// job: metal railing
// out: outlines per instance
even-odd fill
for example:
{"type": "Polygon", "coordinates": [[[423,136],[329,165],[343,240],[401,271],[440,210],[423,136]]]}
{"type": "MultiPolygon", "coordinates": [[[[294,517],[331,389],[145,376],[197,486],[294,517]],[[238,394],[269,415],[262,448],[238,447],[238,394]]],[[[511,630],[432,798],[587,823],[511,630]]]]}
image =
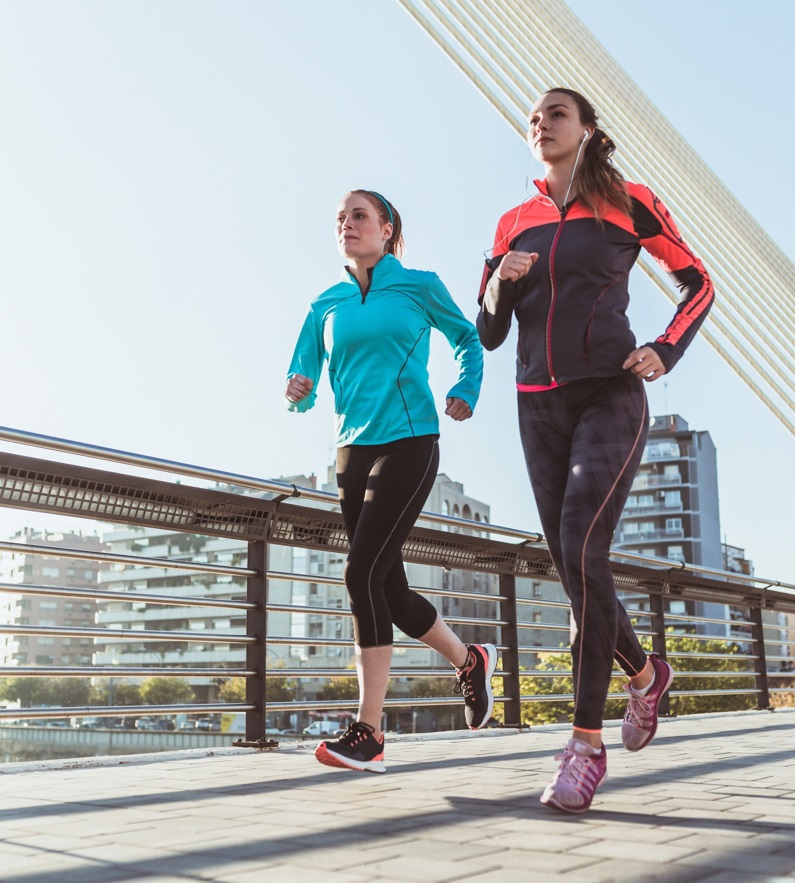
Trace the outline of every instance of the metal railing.
{"type": "MultiPolygon", "coordinates": [[[[103,678],[245,678],[244,702],[198,702],[162,705],[94,705],[0,710],[0,720],[150,714],[244,712],[246,740],[261,740],[268,714],[342,710],[354,707],[356,701],[310,698],[267,702],[267,685],[287,678],[302,683],[354,675],[338,667],[266,668],[269,647],[350,648],[350,639],[306,634],[272,634],[266,625],[269,613],[348,619],[347,608],[269,599],[269,588],[282,582],[345,587],[339,576],[268,569],[269,549],[284,545],[343,558],[348,543],[335,495],[278,481],[257,478],[2,428],[0,440],[252,490],[259,495],[184,484],[0,452],[0,505],[137,527],[237,540],[247,551],[245,567],[172,558],[70,549],[36,543],[0,542],[0,552],[91,561],[142,571],[195,573],[232,579],[225,598],[168,593],[2,582],[0,591],[22,597],[90,599],[99,603],[159,605],[166,608],[207,608],[228,612],[240,622],[240,630],[163,629],[8,622],[0,624],[0,635],[93,639],[97,646],[118,642],[239,646],[243,661],[221,665],[4,665],[0,676],[103,678]]],[[[522,671],[542,654],[560,654],[568,635],[565,598],[523,597],[516,581],[556,582],[555,569],[540,534],[424,511],[404,547],[404,560],[456,572],[486,575],[488,592],[432,586],[419,589],[443,603],[487,604],[489,616],[445,613],[447,621],[462,628],[488,630],[502,655],[499,698],[507,724],[519,724],[522,702],[569,702],[571,694],[521,695],[521,678],[528,674],[541,679],[571,676],[570,671],[522,671]],[[529,630],[534,640],[521,639],[529,630]]],[[[747,688],[673,691],[671,696],[753,695],[759,708],[769,707],[771,693],[793,693],[792,672],[769,669],[777,662],[782,669],[791,663],[792,626],[764,622],[762,613],[795,614],[795,585],[614,550],[611,562],[618,590],[642,602],[640,608],[628,608],[657,653],[666,654],[666,626],[701,641],[716,639],[695,629],[723,629],[727,640],[745,647],[746,672],[682,670],[682,665],[706,659],[738,658],[736,653],[678,653],[680,677],[753,679],[747,688]],[[700,615],[666,612],[666,601],[729,606],[734,616],[700,615]],[[790,683],[771,687],[771,676],[790,683]]],[[[387,699],[387,708],[460,705],[455,696],[404,696],[387,699]]],[[[449,669],[424,665],[394,667],[392,677],[411,680],[449,675],[449,669]]],[[[420,647],[416,641],[396,640],[397,650],[420,647]]]]}

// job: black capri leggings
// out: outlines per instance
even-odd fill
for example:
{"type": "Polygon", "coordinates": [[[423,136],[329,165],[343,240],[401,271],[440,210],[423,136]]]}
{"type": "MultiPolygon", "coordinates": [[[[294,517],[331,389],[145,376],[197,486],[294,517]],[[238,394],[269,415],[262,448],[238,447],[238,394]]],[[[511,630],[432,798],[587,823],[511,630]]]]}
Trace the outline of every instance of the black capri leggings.
{"type": "Polygon", "coordinates": [[[647,661],[623,605],[617,600],[608,551],[642,455],[648,430],[648,411],[643,381],[633,375],[615,377],[579,380],[548,391],[518,394],[521,439],[545,537],[562,584],[571,604],[571,648],[575,698],[574,727],[595,732],[601,728],[614,658],[627,675],[637,675],[647,661]]]}
{"type": "Polygon", "coordinates": [[[418,639],[433,626],[438,613],[429,601],[409,588],[401,554],[402,547],[418,517],[434,483],[439,463],[438,435],[430,435],[402,439],[382,445],[350,445],[337,450],[337,477],[341,509],[350,544],[350,550],[345,570],[345,580],[353,615],[355,643],[362,648],[393,644],[393,623],[408,636],[418,639]]]}

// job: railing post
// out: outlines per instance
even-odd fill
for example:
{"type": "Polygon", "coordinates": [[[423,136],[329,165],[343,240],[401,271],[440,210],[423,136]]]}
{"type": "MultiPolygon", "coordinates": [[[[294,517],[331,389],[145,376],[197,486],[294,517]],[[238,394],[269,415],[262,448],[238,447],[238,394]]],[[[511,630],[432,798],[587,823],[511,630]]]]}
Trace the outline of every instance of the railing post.
{"type": "Polygon", "coordinates": [[[521,694],[519,670],[519,645],[517,621],[516,586],[516,577],[512,574],[502,574],[499,578],[499,593],[506,599],[500,602],[500,619],[509,624],[501,627],[501,643],[507,646],[502,655],[503,670],[509,673],[503,679],[505,725],[516,726],[521,725],[521,694]]]}
{"type": "Polygon", "coordinates": [[[257,638],[256,643],[247,644],[246,655],[246,668],[256,671],[256,676],[246,679],[246,702],[255,705],[255,709],[246,712],[246,741],[256,741],[265,737],[266,689],[267,581],[267,546],[265,541],[253,541],[248,543],[248,568],[255,570],[257,574],[247,578],[247,601],[254,603],[256,607],[247,611],[246,624],[246,633],[257,638]]]}
{"type": "MultiPolygon", "coordinates": [[[[666,659],[667,653],[665,630],[665,609],[664,596],[660,594],[649,593],[649,608],[652,615],[651,623],[652,631],[652,650],[662,659],[666,659]]],[[[661,715],[670,715],[670,697],[667,691],[660,701],[657,712],[661,715]]]]}
{"type": "Polygon", "coordinates": [[[758,694],[758,709],[766,710],[771,708],[770,702],[764,634],[764,628],[761,607],[751,607],[749,611],[750,615],[753,652],[754,656],[754,665],[758,694]]]}

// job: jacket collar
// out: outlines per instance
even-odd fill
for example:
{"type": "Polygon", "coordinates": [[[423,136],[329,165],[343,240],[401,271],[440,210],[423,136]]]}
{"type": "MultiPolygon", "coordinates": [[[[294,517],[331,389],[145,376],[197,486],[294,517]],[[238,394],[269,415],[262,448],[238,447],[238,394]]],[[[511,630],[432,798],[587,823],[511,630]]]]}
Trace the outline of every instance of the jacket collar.
{"type": "MultiPolygon", "coordinates": [[[[384,277],[393,272],[402,266],[399,260],[392,254],[385,254],[374,267],[369,270],[371,288],[376,281],[381,281],[384,277]]],[[[346,265],[342,270],[340,280],[351,282],[359,286],[356,280],[346,265]]]]}

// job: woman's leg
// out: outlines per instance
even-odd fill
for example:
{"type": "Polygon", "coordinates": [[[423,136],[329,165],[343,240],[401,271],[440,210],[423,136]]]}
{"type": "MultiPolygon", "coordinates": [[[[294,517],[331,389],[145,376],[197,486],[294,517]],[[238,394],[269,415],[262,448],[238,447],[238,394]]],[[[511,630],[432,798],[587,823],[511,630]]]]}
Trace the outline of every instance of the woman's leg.
{"type": "Polygon", "coordinates": [[[419,637],[431,628],[437,617],[436,611],[429,601],[408,587],[400,551],[428,496],[438,469],[438,448],[435,437],[427,436],[376,446],[342,448],[338,461],[338,479],[341,506],[350,541],[350,549],[345,575],[353,615],[360,689],[359,719],[373,728],[376,737],[380,736],[381,715],[389,676],[392,641],[392,621],[411,637],[419,637]]]}
{"type": "Polygon", "coordinates": [[[572,600],[574,639],[572,643],[575,692],[574,726],[589,743],[599,739],[614,658],[629,675],[640,675],[646,664],[646,655],[640,646],[626,611],[617,599],[609,554],[613,536],[643,452],[648,428],[648,413],[642,380],[629,376],[598,381],[592,390],[573,391],[587,394],[573,399],[578,417],[570,455],[570,470],[561,522],[561,535],[567,582],[572,600]],[[589,730],[595,738],[587,739],[589,730]]]}
{"type": "Polygon", "coordinates": [[[623,607],[617,600],[609,559],[610,544],[643,451],[648,424],[645,394],[641,382],[632,376],[572,383],[550,393],[532,394],[520,400],[520,421],[524,449],[545,532],[551,531],[550,550],[571,604],[571,646],[575,704],[573,737],[567,745],[558,770],[541,798],[542,802],[570,812],[587,811],[596,789],[607,775],[606,757],[601,740],[602,717],[615,657],[629,674],[641,674],[646,659],[623,607]]]}

